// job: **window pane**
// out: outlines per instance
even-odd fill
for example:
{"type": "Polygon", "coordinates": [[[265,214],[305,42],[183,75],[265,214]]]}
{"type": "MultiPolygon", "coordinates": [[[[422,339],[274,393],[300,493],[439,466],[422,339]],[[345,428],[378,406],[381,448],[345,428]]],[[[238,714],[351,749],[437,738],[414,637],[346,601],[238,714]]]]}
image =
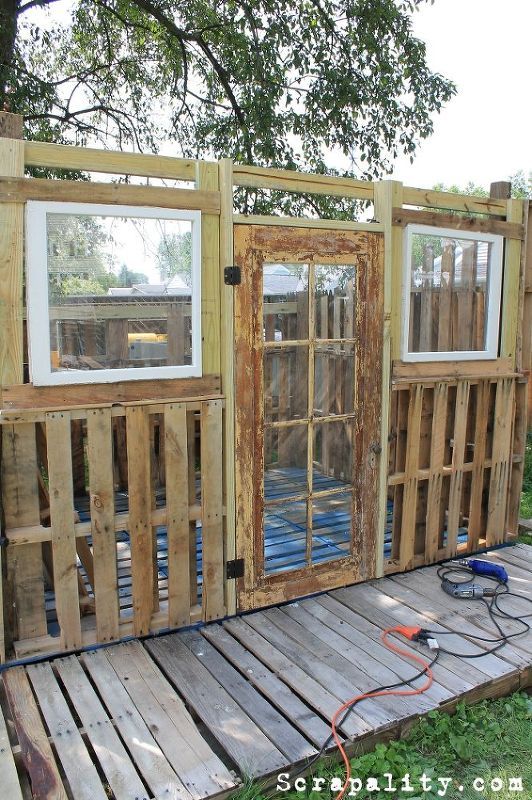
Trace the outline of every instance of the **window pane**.
{"type": "Polygon", "coordinates": [[[307,501],[299,501],[267,507],[264,516],[264,567],[267,574],[296,569],[306,566],[307,501]]]}
{"type": "Polygon", "coordinates": [[[264,414],[266,422],[308,418],[308,345],[290,346],[272,349],[266,348],[263,352],[264,414]]]}
{"type": "Polygon", "coordinates": [[[352,481],[353,448],[354,440],[353,434],[354,420],[349,419],[314,424],[313,481],[313,492],[339,487],[345,484],[351,485],[352,481]]]}
{"type": "Polygon", "coordinates": [[[487,347],[488,292],[493,269],[498,267],[493,264],[494,242],[483,240],[418,233],[412,233],[410,256],[410,316],[408,336],[408,349],[411,353],[434,352],[484,351],[487,347]]]}
{"type": "Polygon", "coordinates": [[[355,350],[353,344],[317,344],[315,352],[314,416],[331,416],[337,414],[354,413],[355,359],[355,350]]]}
{"type": "Polygon", "coordinates": [[[301,494],[308,494],[307,463],[308,439],[308,429],[306,424],[300,425],[266,428],[264,434],[264,494],[266,502],[301,494]]]}
{"type": "Polygon", "coordinates": [[[192,222],[175,219],[106,216],[47,212],[46,217],[48,289],[50,336],[50,364],[53,372],[187,365],[192,363],[192,302],[193,288],[192,249],[192,222]]]}
{"type": "Polygon", "coordinates": [[[352,494],[344,493],[318,499],[312,503],[312,563],[318,563],[348,556],[350,552],[352,517],[352,494]]]}
{"type": "Polygon", "coordinates": [[[353,338],[355,328],[354,299],[355,266],[351,265],[346,266],[330,265],[317,265],[315,269],[315,300],[316,304],[315,315],[316,337],[319,339],[338,338],[353,338]]]}
{"type": "Polygon", "coordinates": [[[265,264],[263,268],[263,303],[264,337],[266,341],[308,340],[308,266],[303,264],[265,264]]]}

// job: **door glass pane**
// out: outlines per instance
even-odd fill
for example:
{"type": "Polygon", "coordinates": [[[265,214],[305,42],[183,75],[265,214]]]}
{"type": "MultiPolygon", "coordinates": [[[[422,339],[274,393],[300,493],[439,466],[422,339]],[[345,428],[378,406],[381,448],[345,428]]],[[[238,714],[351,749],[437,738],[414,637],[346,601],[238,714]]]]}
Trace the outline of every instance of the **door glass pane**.
{"type": "Polygon", "coordinates": [[[354,412],[355,370],[355,344],[317,344],[315,350],[314,408],[314,416],[329,416],[354,412]]]}
{"type": "Polygon", "coordinates": [[[315,300],[316,304],[315,317],[316,335],[317,339],[340,338],[353,338],[355,329],[355,316],[354,312],[355,304],[354,291],[355,269],[353,265],[344,266],[334,265],[317,265],[315,269],[315,300]]]}
{"type": "Polygon", "coordinates": [[[273,428],[266,428],[264,432],[264,490],[265,502],[277,500],[281,498],[308,493],[307,466],[308,436],[306,424],[273,428]]]}
{"type": "Polygon", "coordinates": [[[285,504],[280,504],[266,508],[264,518],[264,568],[267,575],[282,571],[297,569],[306,566],[307,501],[292,502],[285,504]]]}
{"type": "Polygon", "coordinates": [[[302,345],[278,348],[264,348],[263,355],[264,405],[264,416],[266,422],[308,418],[308,345],[302,345]]]}
{"type": "Polygon", "coordinates": [[[313,435],[314,442],[313,459],[313,492],[352,484],[352,472],[353,456],[352,449],[354,442],[353,436],[354,420],[350,419],[315,424],[313,435]]]}
{"type": "Polygon", "coordinates": [[[263,310],[264,340],[269,342],[291,340],[308,340],[308,265],[300,264],[267,264],[263,268],[263,310]]]}
{"type": "Polygon", "coordinates": [[[317,499],[312,505],[312,524],[313,528],[312,543],[312,564],[348,556],[350,552],[352,517],[352,497],[350,493],[343,493],[317,499]]]}

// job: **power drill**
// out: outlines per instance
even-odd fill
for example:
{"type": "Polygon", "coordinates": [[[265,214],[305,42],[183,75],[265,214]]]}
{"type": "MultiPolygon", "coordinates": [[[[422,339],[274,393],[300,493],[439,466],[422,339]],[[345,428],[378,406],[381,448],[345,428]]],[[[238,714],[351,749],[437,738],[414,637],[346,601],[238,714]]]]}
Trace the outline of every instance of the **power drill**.
{"type": "MultiPolygon", "coordinates": [[[[492,588],[484,587],[471,581],[457,582],[450,580],[446,577],[442,577],[442,589],[448,594],[459,599],[480,599],[484,597],[493,597],[497,592],[497,588],[492,588]]],[[[507,584],[508,580],[508,575],[504,567],[486,560],[476,559],[463,559],[450,561],[449,565],[455,564],[461,568],[469,569],[473,574],[480,575],[495,579],[501,583],[507,584]]],[[[452,572],[451,566],[448,572],[452,572]]]]}
{"type": "Polygon", "coordinates": [[[455,583],[446,578],[444,578],[441,585],[443,590],[448,594],[458,599],[479,599],[485,597],[494,597],[496,590],[492,588],[488,588],[472,582],[455,583]]]}

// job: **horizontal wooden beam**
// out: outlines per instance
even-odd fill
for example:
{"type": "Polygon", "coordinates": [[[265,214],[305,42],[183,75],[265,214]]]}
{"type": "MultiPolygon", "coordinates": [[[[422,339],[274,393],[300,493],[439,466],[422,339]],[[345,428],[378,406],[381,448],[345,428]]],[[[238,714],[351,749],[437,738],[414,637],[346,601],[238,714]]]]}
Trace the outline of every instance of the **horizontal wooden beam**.
{"type": "Polygon", "coordinates": [[[330,220],[321,218],[317,219],[294,217],[250,215],[234,215],[233,220],[234,224],[245,224],[290,227],[298,227],[335,230],[353,230],[357,231],[380,232],[384,230],[384,225],[380,223],[360,222],[355,222],[343,220],[330,220]]]}
{"type": "Polygon", "coordinates": [[[404,227],[410,223],[473,232],[497,234],[511,239],[524,239],[524,226],[518,223],[514,223],[493,219],[468,216],[431,211],[399,208],[392,208],[392,224],[404,227]]]}
{"type": "Polygon", "coordinates": [[[428,207],[462,211],[469,213],[480,213],[490,215],[506,217],[507,207],[506,200],[463,195],[450,192],[442,192],[413,187],[403,186],[403,204],[407,205],[428,207]]]}
{"type": "MultiPolygon", "coordinates": [[[[4,533],[10,545],[19,546],[50,541],[52,537],[52,526],[33,525],[14,528],[7,528],[4,533]]],[[[167,507],[152,510],[149,523],[154,527],[167,525],[168,515],[167,507]]],[[[115,532],[130,530],[129,512],[115,514],[114,521],[114,528],[115,532]]],[[[73,525],[76,538],[91,536],[92,530],[90,520],[85,522],[77,522],[73,525]]],[[[188,511],[188,518],[191,523],[202,519],[201,505],[191,505],[188,511]]]]}
{"type": "MultiPolygon", "coordinates": [[[[15,656],[20,659],[27,658],[37,655],[56,654],[58,650],[58,637],[47,635],[19,641],[14,643],[15,656]]],[[[83,618],[83,624],[81,644],[84,649],[99,642],[97,634],[95,616],[89,616],[83,618]]],[[[168,600],[160,601],[160,608],[151,616],[150,630],[161,632],[166,629],[168,621],[168,600]]],[[[131,611],[131,619],[125,619],[126,614],[122,610],[119,625],[119,639],[130,637],[134,634],[132,610],[131,611]]],[[[194,624],[202,619],[202,610],[200,605],[191,606],[190,617],[190,623],[194,624]]],[[[64,651],[61,655],[65,657],[64,651]]]]}
{"type": "Polygon", "coordinates": [[[29,200],[92,203],[157,207],[186,210],[199,210],[207,214],[220,214],[220,192],[214,191],[105,183],[79,181],[55,180],[36,178],[12,178],[0,177],[0,202],[15,203],[23,203],[29,200]]]}
{"type": "Polygon", "coordinates": [[[185,401],[190,398],[211,397],[221,393],[221,379],[219,375],[208,375],[201,378],[168,379],[164,380],[137,380],[85,385],[74,385],[39,387],[29,384],[13,385],[2,388],[2,417],[5,411],[11,412],[25,410],[53,410],[96,407],[110,405],[116,406],[138,402],[154,402],[166,400],[185,401]]]}
{"type": "Polygon", "coordinates": [[[243,187],[272,189],[289,192],[315,194],[366,200],[373,200],[374,192],[373,183],[368,181],[358,181],[354,179],[298,172],[289,170],[271,169],[241,165],[234,165],[233,172],[234,185],[243,187]]]}
{"type": "Polygon", "coordinates": [[[49,143],[28,141],[24,146],[24,158],[26,166],[31,166],[116,174],[164,178],[194,182],[196,175],[196,161],[191,159],[183,159],[151,154],[132,153],[49,143]]]}
{"type": "Polygon", "coordinates": [[[492,360],[460,361],[409,362],[393,361],[392,379],[395,381],[412,382],[440,380],[450,380],[472,378],[485,378],[507,376],[514,376],[512,358],[500,358],[492,360]]]}

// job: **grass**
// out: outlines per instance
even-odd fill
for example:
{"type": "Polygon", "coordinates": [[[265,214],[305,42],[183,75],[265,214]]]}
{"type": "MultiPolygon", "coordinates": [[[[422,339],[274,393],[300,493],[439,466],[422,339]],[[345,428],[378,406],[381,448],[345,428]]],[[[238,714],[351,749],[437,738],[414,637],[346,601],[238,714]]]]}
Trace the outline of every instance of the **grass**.
{"type": "MultiPolygon", "coordinates": [[[[532,431],[527,434],[527,441],[525,455],[524,478],[521,499],[520,516],[525,519],[532,519],[532,431]]],[[[526,543],[532,544],[532,540],[526,543]]]]}
{"type": "MultiPolygon", "coordinates": [[[[527,694],[517,693],[501,700],[483,701],[473,706],[460,703],[454,716],[434,711],[419,720],[407,738],[378,745],[372,752],[352,760],[352,776],[361,779],[364,788],[351,796],[359,800],[426,800],[442,797],[451,800],[525,800],[532,797],[532,700],[527,694]],[[400,790],[402,777],[408,772],[414,791],[406,793],[400,790]],[[390,772],[398,792],[383,791],[388,779],[382,776],[390,772]],[[366,780],[373,777],[381,784],[380,791],[366,790],[366,780]],[[523,791],[510,790],[510,778],[522,778],[523,791]],[[431,790],[423,791],[419,779],[423,772],[432,782],[431,790]],[[473,787],[476,778],[482,779],[486,785],[483,791],[473,787]],[[445,791],[436,778],[452,778],[445,791]],[[493,779],[501,779],[502,789],[497,782],[492,790],[490,783],[493,779]]],[[[336,791],[329,790],[330,782],[335,776],[344,777],[341,766],[318,762],[311,776],[306,777],[307,791],[265,791],[258,784],[249,783],[234,795],[234,800],[264,800],[273,796],[278,800],[328,800],[335,797],[336,791]],[[312,791],[312,777],[323,777],[326,782],[321,792],[312,791]]]]}

